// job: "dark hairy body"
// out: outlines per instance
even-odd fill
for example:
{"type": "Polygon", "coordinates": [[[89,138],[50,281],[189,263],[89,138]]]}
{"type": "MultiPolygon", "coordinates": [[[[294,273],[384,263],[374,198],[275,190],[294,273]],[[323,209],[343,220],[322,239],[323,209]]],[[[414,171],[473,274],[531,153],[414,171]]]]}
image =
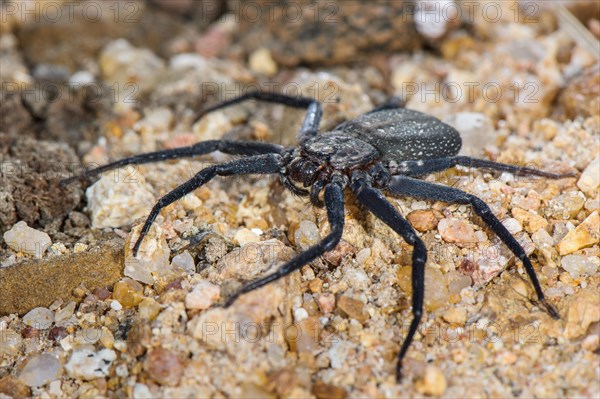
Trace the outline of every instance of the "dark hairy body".
{"type": "Polygon", "coordinates": [[[326,207],[331,232],[322,240],[279,267],[276,272],[246,284],[227,299],[224,306],[231,306],[240,295],[256,289],[285,276],[335,248],[341,239],[344,227],[344,189],[349,188],[361,204],[387,225],[413,247],[412,262],[412,320],[406,337],[399,351],[396,372],[397,378],[401,379],[402,363],[416,332],[422,316],[424,296],[424,276],[428,250],[411,225],[385,197],[383,191],[393,195],[470,205],[476,213],[522,262],[535,290],[539,302],[553,318],[558,318],[558,312],[545,298],[531,262],[523,248],[480,198],[457,189],[421,180],[418,177],[450,168],[458,165],[512,173],[518,175],[532,175],[555,179],[571,176],[571,174],[560,175],[522,167],[457,155],[461,147],[461,137],[454,128],[427,114],[402,108],[397,100],[393,99],[356,119],[345,122],[328,132],[318,133],[322,112],[320,103],[310,98],[294,97],[262,92],[252,92],[235,99],[218,104],[203,111],[198,119],[209,112],[250,99],[254,99],[307,109],[298,137],[299,147],[287,147],[263,142],[216,140],[204,141],[191,146],[142,154],[114,162],[89,171],[83,175],[65,180],[63,185],[81,178],[93,177],[105,171],[127,165],[147,163],[203,155],[215,151],[241,156],[231,161],[207,167],[160,199],[151,211],[133,248],[135,256],[143,240],[161,209],[203,185],[216,176],[251,174],[278,174],[283,185],[297,195],[308,196],[314,205],[326,207]]]}

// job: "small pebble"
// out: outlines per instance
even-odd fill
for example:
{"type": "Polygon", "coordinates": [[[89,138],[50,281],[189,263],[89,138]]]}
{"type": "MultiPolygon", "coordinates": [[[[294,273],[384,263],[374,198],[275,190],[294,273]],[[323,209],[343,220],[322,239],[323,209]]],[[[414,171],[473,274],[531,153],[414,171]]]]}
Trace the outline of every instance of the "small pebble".
{"type": "Polygon", "coordinates": [[[125,168],[104,175],[95,183],[86,190],[86,197],[91,216],[92,228],[118,227],[131,224],[137,219],[146,216],[156,201],[151,188],[140,173],[125,168]]]}
{"type": "Polygon", "coordinates": [[[597,305],[600,303],[600,295],[596,288],[591,287],[579,290],[571,299],[567,307],[567,313],[564,332],[565,336],[570,340],[577,339],[585,334],[591,324],[600,321],[600,306],[597,305]]]}
{"type": "Polygon", "coordinates": [[[22,336],[13,330],[9,329],[0,329],[0,335],[2,339],[0,339],[0,355],[3,357],[14,356],[20,352],[21,345],[23,341],[22,336]]]}
{"type": "Polygon", "coordinates": [[[408,220],[414,228],[421,232],[423,232],[435,229],[438,224],[438,220],[432,210],[417,210],[410,212],[407,216],[408,220]]]}
{"type": "Polygon", "coordinates": [[[133,257],[132,248],[140,233],[142,225],[138,225],[132,229],[127,242],[125,250],[125,263],[124,274],[133,279],[148,284],[153,284],[157,280],[166,279],[173,274],[173,270],[170,266],[170,249],[162,230],[155,222],[145,237],[139,249],[137,257],[133,257]]]}
{"type": "Polygon", "coordinates": [[[425,298],[424,303],[425,307],[429,312],[447,304],[449,297],[448,290],[444,276],[438,268],[427,267],[425,271],[425,298]]]}
{"type": "Polygon", "coordinates": [[[56,357],[51,354],[38,354],[40,355],[35,355],[27,361],[27,363],[19,375],[19,380],[28,386],[33,387],[37,387],[45,385],[59,378],[62,374],[63,368],[61,363],[56,357]]]}
{"type": "Polygon", "coordinates": [[[337,307],[350,317],[355,319],[361,322],[367,321],[370,317],[369,313],[364,309],[364,303],[357,299],[350,297],[346,295],[341,295],[337,302],[337,307]]]}
{"type": "Polygon", "coordinates": [[[315,244],[321,239],[318,227],[312,221],[304,220],[300,222],[299,227],[294,234],[295,244],[302,249],[306,249],[315,244]]]}
{"type": "Polygon", "coordinates": [[[580,224],[573,230],[568,233],[557,245],[560,255],[566,255],[583,248],[591,246],[600,242],[600,215],[598,211],[596,211],[591,214],[580,224]]]}
{"type": "Polygon", "coordinates": [[[318,296],[317,302],[322,313],[326,314],[329,313],[333,312],[335,308],[335,295],[331,293],[324,293],[318,296]]]}
{"type": "Polygon", "coordinates": [[[117,300],[112,300],[110,305],[111,309],[118,311],[122,309],[123,307],[121,303],[117,300]]]}
{"type": "Polygon", "coordinates": [[[145,297],[138,306],[138,313],[141,318],[149,320],[154,320],[160,312],[161,307],[159,303],[154,299],[149,297],[145,297]]]}
{"type": "Polygon", "coordinates": [[[522,226],[520,222],[517,219],[513,218],[509,218],[502,220],[502,223],[507,230],[513,235],[522,231],[522,226]]]}
{"type": "Polygon", "coordinates": [[[293,314],[294,318],[294,322],[296,322],[297,323],[307,319],[309,316],[307,310],[301,307],[300,308],[294,309],[293,314]]]}
{"type": "Polygon", "coordinates": [[[581,190],[587,194],[593,194],[600,186],[600,156],[597,156],[585,169],[582,173],[577,183],[577,185],[581,190]]]}
{"type": "Polygon", "coordinates": [[[574,218],[583,207],[586,199],[584,194],[579,191],[571,191],[551,199],[548,204],[548,207],[546,211],[547,216],[552,218],[565,220],[574,218]]]}
{"type": "Polygon", "coordinates": [[[130,278],[124,278],[113,285],[113,299],[126,308],[132,308],[138,305],[142,301],[143,297],[143,286],[138,282],[130,278]]]}
{"type": "Polygon", "coordinates": [[[466,243],[476,243],[477,241],[473,228],[465,221],[461,219],[451,218],[446,218],[439,221],[438,226],[439,233],[446,242],[459,244],[466,243]]]}
{"type": "Polygon", "coordinates": [[[20,252],[40,258],[43,256],[46,251],[52,244],[50,237],[47,233],[28,227],[27,222],[21,221],[14,225],[11,229],[5,232],[3,236],[4,240],[9,247],[15,251],[20,252]]]}
{"type": "Polygon", "coordinates": [[[561,260],[561,264],[562,268],[568,272],[573,279],[578,278],[582,276],[590,276],[595,274],[598,269],[600,265],[600,258],[597,256],[589,256],[591,257],[580,255],[566,255],[561,260]]]}
{"type": "Polygon", "coordinates": [[[236,233],[234,237],[234,241],[235,241],[241,246],[243,246],[250,243],[255,243],[260,242],[260,238],[257,234],[250,230],[246,228],[240,228],[236,233]]]}
{"type": "Polygon", "coordinates": [[[154,399],[156,395],[153,395],[147,385],[140,383],[135,383],[134,387],[133,388],[133,398],[136,399],[154,399]]]}
{"type": "Polygon", "coordinates": [[[184,369],[184,363],[176,354],[165,348],[156,348],[149,351],[144,362],[144,368],[152,379],[162,385],[174,386],[178,384],[183,373],[184,369]]]}
{"type": "Polygon", "coordinates": [[[415,387],[417,391],[426,395],[439,397],[442,396],[446,389],[447,385],[446,380],[444,375],[440,369],[432,365],[428,365],[425,370],[425,374],[423,378],[419,380],[415,383],[415,387]]]}
{"type": "Polygon", "coordinates": [[[31,391],[29,387],[18,379],[9,374],[1,378],[0,379],[0,392],[3,398],[5,397],[14,398],[26,398],[31,397],[31,391]]]}
{"type": "Polygon", "coordinates": [[[41,330],[49,328],[55,320],[55,313],[47,308],[43,307],[37,307],[28,312],[23,318],[23,323],[36,329],[41,330]]]}
{"type": "Polygon", "coordinates": [[[188,293],[185,298],[185,305],[187,309],[197,309],[202,310],[207,309],[213,305],[220,297],[220,287],[207,281],[203,280],[194,286],[191,292],[188,293]]]}
{"type": "Polygon", "coordinates": [[[312,293],[319,293],[322,291],[323,285],[323,280],[322,280],[319,278],[313,278],[309,283],[309,288],[312,293]]]}
{"type": "Polygon", "coordinates": [[[65,367],[68,373],[71,378],[79,378],[88,381],[107,376],[112,363],[116,358],[116,353],[110,349],[103,349],[99,351],[95,351],[93,347],[86,345],[74,350],[65,367]]]}
{"type": "Polygon", "coordinates": [[[171,261],[171,267],[175,269],[179,268],[184,271],[188,274],[192,274],[196,272],[195,264],[194,260],[190,253],[187,250],[173,257],[171,261]]]}
{"type": "Polygon", "coordinates": [[[263,74],[270,77],[275,75],[278,71],[278,67],[276,63],[273,59],[270,52],[267,48],[259,48],[249,55],[249,66],[252,71],[258,74],[263,74]]]}
{"type": "Polygon", "coordinates": [[[442,314],[442,318],[451,324],[458,326],[462,326],[466,323],[467,317],[467,312],[465,308],[457,307],[451,307],[442,314]]]}

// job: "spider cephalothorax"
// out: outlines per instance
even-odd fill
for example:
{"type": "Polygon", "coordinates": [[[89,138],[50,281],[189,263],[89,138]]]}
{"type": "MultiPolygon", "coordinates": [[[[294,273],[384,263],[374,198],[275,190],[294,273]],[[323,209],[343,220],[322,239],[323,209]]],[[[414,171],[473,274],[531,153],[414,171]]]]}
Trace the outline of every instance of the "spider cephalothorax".
{"type": "MultiPolygon", "coordinates": [[[[331,229],[329,234],[319,243],[300,253],[271,274],[247,284],[230,296],[224,306],[229,306],[241,295],[265,285],[300,268],[336,246],[341,241],[344,225],[344,190],[348,187],[362,205],[385,223],[413,247],[411,280],[413,287],[412,308],[413,318],[398,356],[397,375],[400,379],[402,361],[413,339],[422,315],[424,295],[424,277],[427,251],[423,242],[410,224],[385,197],[382,191],[395,195],[470,205],[476,213],[522,262],[535,290],[538,300],[553,318],[558,318],[558,313],[545,299],[531,262],[523,248],[480,198],[457,189],[421,180],[415,178],[459,165],[507,172],[520,175],[533,175],[551,178],[567,177],[572,174],[561,175],[457,155],[461,146],[460,135],[455,129],[431,116],[401,107],[398,101],[393,99],[359,118],[345,122],[328,132],[317,133],[322,114],[320,103],[312,99],[260,92],[253,92],[206,109],[198,118],[209,112],[250,99],[254,99],[308,109],[298,135],[299,148],[289,148],[264,142],[216,140],[204,141],[191,146],[154,152],[120,160],[86,172],[84,177],[94,176],[104,171],[127,165],[198,156],[215,151],[241,156],[234,160],[202,169],[196,175],[161,198],[151,211],[133,248],[135,255],[161,209],[203,185],[216,176],[247,174],[278,174],[284,186],[299,195],[310,195],[312,204],[325,206],[331,229]],[[323,191],[323,202],[319,197],[323,191]]],[[[79,178],[74,177],[62,182],[67,183],[79,178]]]]}

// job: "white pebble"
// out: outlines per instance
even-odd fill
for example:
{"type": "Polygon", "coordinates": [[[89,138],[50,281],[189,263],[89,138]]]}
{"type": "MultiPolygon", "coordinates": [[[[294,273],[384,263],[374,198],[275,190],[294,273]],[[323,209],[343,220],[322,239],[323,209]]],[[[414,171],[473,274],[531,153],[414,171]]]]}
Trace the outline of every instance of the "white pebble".
{"type": "Polygon", "coordinates": [[[503,220],[502,219],[502,223],[507,230],[513,235],[517,233],[522,231],[522,226],[520,222],[517,219],[513,218],[508,218],[503,220]]]}
{"type": "Polygon", "coordinates": [[[207,309],[220,298],[220,287],[207,281],[203,280],[196,284],[191,292],[186,295],[185,302],[186,309],[201,309],[199,310],[207,309]]]}
{"type": "Polygon", "coordinates": [[[116,358],[116,353],[110,349],[103,349],[97,352],[91,347],[86,346],[75,349],[65,367],[70,377],[75,378],[79,378],[85,380],[90,380],[107,376],[109,371],[110,366],[116,358]]]}
{"type": "Polygon", "coordinates": [[[320,234],[318,228],[314,222],[306,220],[300,221],[299,228],[295,231],[294,236],[296,245],[302,249],[306,249],[320,241],[320,234]]]}
{"type": "Polygon", "coordinates": [[[583,192],[587,193],[591,193],[600,186],[600,156],[597,156],[586,168],[581,175],[577,183],[577,185],[583,192]]]}
{"type": "Polygon", "coordinates": [[[582,276],[589,275],[594,275],[598,269],[600,265],[600,261],[599,257],[595,256],[571,255],[567,255],[562,258],[561,263],[561,267],[569,273],[572,278],[578,278],[582,276]]]}
{"type": "Polygon", "coordinates": [[[250,243],[256,243],[260,241],[260,237],[257,234],[250,230],[246,228],[240,228],[236,233],[234,237],[234,241],[235,241],[241,246],[243,246],[250,243]]]}
{"type": "Polygon", "coordinates": [[[30,358],[25,366],[19,375],[18,379],[29,387],[37,387],[45,385],[52,381],[57,380],[62,374],[62,366],[60,361],[56,357],[51,354],[40,354],[30,358]]]}
{"type": "Polygon", "coordinates": [[[195,273],[195,263],[193,258],[188,251],[185,251],[173,257],[170,265],[174,268],[178,268],[184,270],[187,274],[191,274],[195,273]]]}
{"type": "Polygon", "coordinates": [[[91,216],[92,228],[119,227],[133,223],[137,219],[147,215],[156,201],[150,187],[146,182],[143,176],[131,168],[123,168],[111,173],[106,174],[94,184],[87,189],[86,196],[91,216]]]}
{"type": "Polygon", "coordinates": [[[118,311],[122,309],[122,305],[119,301],[115,300],[112,300],[110,305],[111,309],[118,311]]]}
{"type": "Polygon", "coordinates": [[[44,232],[28,227],[27,222],[21,221],[14,225],[11,229],[5,232],[3,236],[4,240],[9,247],[15,251],[35,256],[37,258],[41,258],[45,252],[50,246],[52,242],[48,234],[44,232]]]}
{"type": "Polygon", "coordinates": [[[147,385],[141,383],[137,383],[134,385],[133,392],[133,398],[136,399],[152,399],[156,396],[154,395],[153,395],[147,385]]]}
{"type": "Polygon", "coordinates": [[[305,308],[299,307],[301,308],[298,308],[293,311],[294,321],[297,323],[307,319],[309,317],[308,313],[305,308]]]}
{"type": "Polygon", "coordinates": [[[38,307],[33,309],[29,312],[23,317],[23,323],[36,329],[41,330],[49,328],[55,320],[55,316],[54,312],[44,307],[38,307]]]}

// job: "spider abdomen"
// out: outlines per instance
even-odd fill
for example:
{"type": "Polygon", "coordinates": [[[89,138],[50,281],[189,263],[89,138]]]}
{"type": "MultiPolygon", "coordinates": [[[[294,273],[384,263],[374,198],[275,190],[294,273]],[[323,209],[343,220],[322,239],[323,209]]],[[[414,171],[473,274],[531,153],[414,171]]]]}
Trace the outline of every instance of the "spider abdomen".
{"type": "Polygon", "coordinates": [[[378,149],[382,155],[380,161],[392,161],[419,160],[448,157],[457,155],[461,147],[462,142],[459,132],[454,128],[434,117],[414,110],[399,108],[397,109],[387,109],[363,115],[356,119],[344,123],[336,127],[334,131],[363,141],[378,149]]]}

